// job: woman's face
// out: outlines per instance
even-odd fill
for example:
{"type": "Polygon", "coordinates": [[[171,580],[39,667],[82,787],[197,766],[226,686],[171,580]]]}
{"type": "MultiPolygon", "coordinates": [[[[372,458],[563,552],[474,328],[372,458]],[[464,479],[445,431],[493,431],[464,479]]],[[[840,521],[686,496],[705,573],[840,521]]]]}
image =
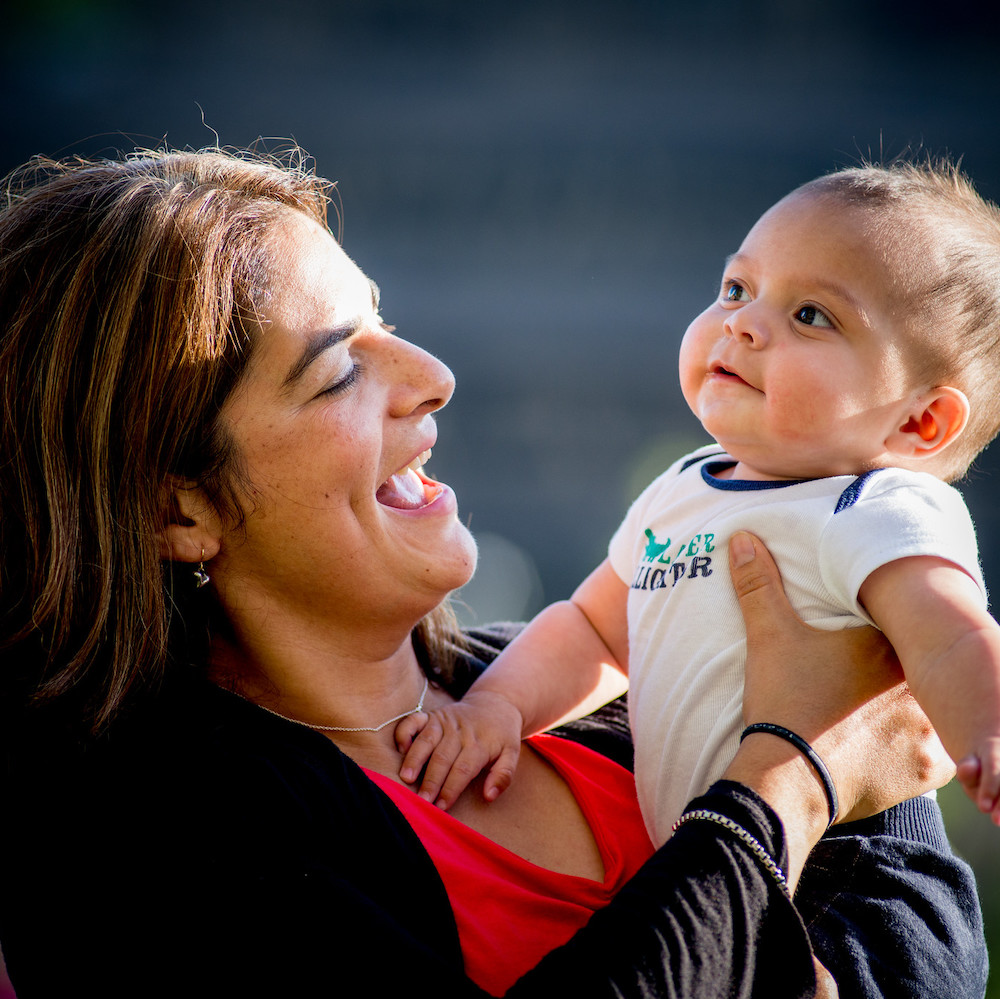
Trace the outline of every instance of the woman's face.
{"type": "Polygon", "coordinates": [[[450,369],[425,351],[394,336],[378,314],[377,290],[320,225],[293,211],[272,245],[271,297],[251,366],[222,410],[249,484],[237,493],[246,515],[244,525],[223,528],[221,549],[211,565],[212,578],[226,609],[268,613],[281,606],[306,623],[311,618],[329,628],[379,627],[382,621],[411,624],[471,577],[477,557],[473,540],[458,518],[454,492],[412,470],[437,440],[433,413],[448,401],[455,385],[450,369]]]}

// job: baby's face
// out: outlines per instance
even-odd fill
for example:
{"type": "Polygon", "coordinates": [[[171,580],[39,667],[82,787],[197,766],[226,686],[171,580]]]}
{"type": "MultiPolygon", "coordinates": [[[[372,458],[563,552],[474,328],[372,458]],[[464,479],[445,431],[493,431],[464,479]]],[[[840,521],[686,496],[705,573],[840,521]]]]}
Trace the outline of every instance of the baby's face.
{"type": "Polygon", "coordinates": [[[680,352],[680,378],[684,398],[710,434],[741,462],[736,477],[801,478],[854,473],[892,462],[886,459],[885,440],[907,418],[902,415],[915,390],[905,364],[905,325],[889,294],[889,277],[875,247],[864,236],[860,213],[816,196],[797,193],[778,203],[757,222],[726,266],[718,299],[688,327],[680,352]]]}

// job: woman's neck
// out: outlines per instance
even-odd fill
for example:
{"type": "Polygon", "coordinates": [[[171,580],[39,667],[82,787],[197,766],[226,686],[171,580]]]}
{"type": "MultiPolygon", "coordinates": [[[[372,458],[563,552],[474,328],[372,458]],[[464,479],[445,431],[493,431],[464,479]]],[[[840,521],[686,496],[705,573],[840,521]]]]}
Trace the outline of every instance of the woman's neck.
{"type": "Polygon", "coordinates": [[[271,711],[310,726],[331,726],[341,730],[378,728],[388,719],[413,709],[421,698],[425,679],[408,632],[398,634],[393,642],[368,643],[360,633],[352,640],[333,634],[318,634],[307,629],[281,629],[271,617],[265,627],[235,628],[230,634],[213,640],[210,670],[212,680],[271,711]]]}

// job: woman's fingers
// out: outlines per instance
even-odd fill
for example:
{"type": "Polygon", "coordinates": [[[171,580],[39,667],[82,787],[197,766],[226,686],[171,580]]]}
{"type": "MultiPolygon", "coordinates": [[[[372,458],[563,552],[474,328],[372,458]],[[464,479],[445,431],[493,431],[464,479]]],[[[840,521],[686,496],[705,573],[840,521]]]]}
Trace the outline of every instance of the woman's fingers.
{"type": "MultiPolygon", "coordinates": [[[[812,696],[809,662],[812,646],[820,634],[801,620],[786,597],[778,570],[770,554],[758,538],[744,532],[737,532],[730,541],[730,571],[747,633],[747,665],[743,707],[746,722],[765,721],[786,724],[775,712],[786,710],[794,714],[812,696]]],[[[823,647],[821,661],[829,661],[830,653],[823,647]]]]}
{"type": "Polygon", "coordinates": [[[758,539],[746,532],[737,532],[730,540],[729,551],[731,576],[743,615],[749,644],[765,644],[784,637],[787,629],[803,625],[785,595],[778,570],[770,554],[758,539]]]}
{"type": "Polygon", "coordinates": [[[870,626],[821,631],[804,623],[787,602],[775,564],[759,539],[740,532],[730,543],[731,572],[747,628],[747,662],[743,709],[746,723],[768,721],[790,729],[811,743],[831,771],[840,799],[842,820],[869,815],[948,780],[950,766],[926,718],[906,688],[896,655],[882,634],[870,626]]]}

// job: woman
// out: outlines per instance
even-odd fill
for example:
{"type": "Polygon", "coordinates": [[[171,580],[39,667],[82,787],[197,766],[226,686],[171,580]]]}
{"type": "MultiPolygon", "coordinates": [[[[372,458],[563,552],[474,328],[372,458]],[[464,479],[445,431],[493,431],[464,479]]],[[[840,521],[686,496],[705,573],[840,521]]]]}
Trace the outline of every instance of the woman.
{"type": "MultiPolygon", "coordinates": [[[[5,824],[0,936],[20,998],[71,994],[84,982],[104,996],[374,994],[545,996],[560,988],[579,995],[811,995],[817,984],[808,940],[772,857],[793,884],[826,824],[824,789],[806,760],[786,743],[763,735],[747,740],[726,777],[664,848],[650,857],[625,773],[596,752],[544,736],[524,753],[516,786],[491,806],[468,792],[440,825],[399,781],[393,721],[461,694],[503,635],[460,642],[444,611],[446,595],[472,575],[476,553],[449,489],[420,472],[436,437],[433,415],[452,395],[452,375],[437,359],[395,337],[378,314],[378,292],[325,229],[326,185],[304,172],[214,152],[145,155],[123,163],[37,165],[44,178],[16,188],[0,221],[0,366],[4,395],[0,524],[8,801],[17,820],[5,824]],[[512,877],[530,901],[482,912],[512,877]],[[458,849],[477,880],[445,868],[458,849]],[[502,866],[492,882],[481,856],[502,866]]],[[[733,577],[744,595],[756,669],[748,686],[746,719],[783,722],[813,741],[835,774],[844,817],[857,818],[931,786],[946,774],[925,752],[927,728],[892,684],[887,655],[866,632],[820,637],[797,623],[777,597],[774,567],[748,537],[733,577]],[[820,706],[794,688],[800,662],[841,663],[846,657],[869,663],[869,670],[830,670],[820,706]],[[837,677],[865,676],[854,690],[837,677]]],[[[969,961],[961,929],[975,919],[956,901],[937,933],[936,961],[969,961]]],[[[613,709],[577,729],[578,740],[620,747],[613,709]]]]}

